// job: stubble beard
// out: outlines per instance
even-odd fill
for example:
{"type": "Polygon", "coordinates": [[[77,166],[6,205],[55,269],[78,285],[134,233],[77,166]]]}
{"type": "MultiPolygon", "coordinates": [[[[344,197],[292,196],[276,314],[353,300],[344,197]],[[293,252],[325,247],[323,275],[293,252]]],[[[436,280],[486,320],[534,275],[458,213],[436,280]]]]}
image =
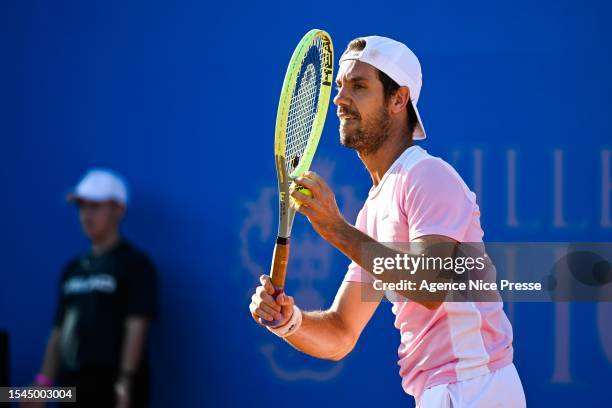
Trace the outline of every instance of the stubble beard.
{"type": "Polygon", "coordinates": [[[348,130],[340,126],[340,143],[345,147],[354,149],[361,155],[370,155],[376,153],[389,137],[390,118],[386,107],[381,107],[376,116],[366,122],[361,119],[351,119],[360,121],[355,129],[348,130]]]}

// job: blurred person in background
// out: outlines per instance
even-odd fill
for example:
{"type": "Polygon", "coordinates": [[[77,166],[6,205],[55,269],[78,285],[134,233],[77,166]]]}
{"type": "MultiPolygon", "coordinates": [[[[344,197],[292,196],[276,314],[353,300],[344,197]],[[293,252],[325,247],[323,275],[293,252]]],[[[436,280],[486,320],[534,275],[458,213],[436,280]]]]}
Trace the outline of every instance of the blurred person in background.
{"type": "MultiPolygon", "coordinates": [[[[121,237],[120,225],[126,213],[128,198],[127,186],[121,177],[109,170],[93,169],[87,173],[67,197],[67,201],[76,204],[82,229],[92,246],[89,251],[74,258],[65,267],[60,280],[58,302],[52,330],[48,340],[43,362],[34,382],[37,386],[76,386],[77,403],[65,403],[72,407],[102,407],[106,408],[147,407],[149,397],[149,369],[146,354],[146,343],[150,323],[157,313],[157,272],[147,256],[121,237]]],[[[30,403],[23,406],[44,406],[39,404],[30,403]]]]}

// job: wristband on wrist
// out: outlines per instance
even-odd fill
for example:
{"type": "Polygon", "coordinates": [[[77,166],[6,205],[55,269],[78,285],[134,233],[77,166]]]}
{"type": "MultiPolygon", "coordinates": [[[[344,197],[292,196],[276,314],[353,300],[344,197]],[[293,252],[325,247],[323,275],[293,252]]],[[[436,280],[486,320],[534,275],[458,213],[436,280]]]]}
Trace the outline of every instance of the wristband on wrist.
{"type": "Polygon", "coordinates": [[[50,378],[41,373],[38,373],[35,377],[35,378],[34,382],[39,385],[46,387],[50,387],[54,385],[53,380],[50,378]]]}
{"type": "Polygon", "coordinates": [[[302,323],[302,312],[295,304],[293,307],[293,313],[291,317],[288,322],[283,325],[279,327],[273,328],[267,326],[267,329],[279,337],[284,338],[289,336],[297,331],[300,327],[302,323]]]}

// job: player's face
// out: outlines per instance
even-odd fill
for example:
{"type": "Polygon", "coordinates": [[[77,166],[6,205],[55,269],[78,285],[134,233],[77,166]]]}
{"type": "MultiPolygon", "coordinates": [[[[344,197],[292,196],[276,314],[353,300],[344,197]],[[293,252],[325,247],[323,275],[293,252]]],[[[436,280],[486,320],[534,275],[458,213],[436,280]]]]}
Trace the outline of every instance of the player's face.
{"type": "Polygon", "coordinates": [[[338,92],[334,99],[334,103],[337,107],[337,114],[340,120],[340,141],[343,146],[355,149],[364,155],[376,152],[388,138],[390,121],[387,107],[384,98],[384,92],[382,83],[379,79],[377,69],[370,65],[360,61],[350,60],[341,62],[336,80],[336,85],[338,92]]]}
{"type": "Polygon", "coordinates": [[[116,232],[123,214],[123,208],[115,203],[110,201],[98,202],[80,200],[77,202],[79,209],[79,218],[84,233],[90,240],[94,241],[103,239],[109,235],[116,232]]]}

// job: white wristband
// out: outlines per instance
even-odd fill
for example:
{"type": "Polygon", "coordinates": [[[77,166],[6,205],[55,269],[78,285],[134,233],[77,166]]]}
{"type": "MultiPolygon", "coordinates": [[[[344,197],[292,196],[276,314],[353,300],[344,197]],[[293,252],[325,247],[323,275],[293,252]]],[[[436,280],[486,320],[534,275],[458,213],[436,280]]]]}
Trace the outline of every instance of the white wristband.
{"type": "Polygon", "coordinates": [[[281,326],[275,328],[267,327],[269,331],[282,338],[288,337],[290,335],[295,333],[300,327],[302,323],[302,313],[300,309],[295,305],[293,305],[293,313],[291,317],[288,322],[281,326]]]}

